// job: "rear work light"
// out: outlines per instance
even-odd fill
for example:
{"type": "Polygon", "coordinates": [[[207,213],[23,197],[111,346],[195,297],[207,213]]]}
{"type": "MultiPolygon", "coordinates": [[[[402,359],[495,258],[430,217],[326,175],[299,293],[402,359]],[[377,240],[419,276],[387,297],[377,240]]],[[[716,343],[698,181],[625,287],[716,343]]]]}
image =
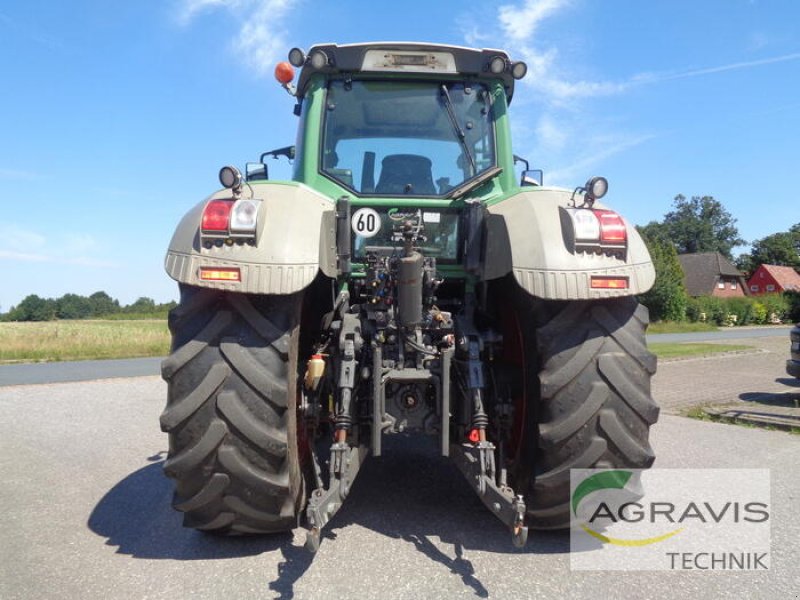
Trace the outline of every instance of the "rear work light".
{"type": "Polygon", "coordinates": [[[231,212],[234,202],[233,200],[211,200],[205,207],[202,217],[202,223],[201,227],[204,232],[227,233],[229,229],[231,212]]]}
{"type": "Polygon", "coordinates": [[[239,268],[229,268],[225,267],[213,268],[201,267],[199,270],[199,279],[203,281],[216,281],[239,282],[241,281],[241,274],[239,268]]]}

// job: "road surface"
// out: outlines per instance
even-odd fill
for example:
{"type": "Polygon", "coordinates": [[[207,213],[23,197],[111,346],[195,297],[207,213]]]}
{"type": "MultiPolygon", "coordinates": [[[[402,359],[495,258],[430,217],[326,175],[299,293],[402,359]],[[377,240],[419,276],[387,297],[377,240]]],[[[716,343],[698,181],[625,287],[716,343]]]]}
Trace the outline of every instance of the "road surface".
{"type": "Polygon", "coordinates": [[[570,572],[567,536],[533,532],[525,551],[515,551],[503,526],[485,510],[452,464],[424,446],[388,443],[385,458],[368,460],[347,501],[326,532],[321,549],[314,558],[302,548],[303,534],[251,539],[220,539],[182,528],[179,515],[170,509],[171,483],[160,473],[168,442],[157,426],[167,387],[157,376],[92,382],[3,387],[0,396],[0,599],[50,599],[313,598],[588,598],[796,598],[800,583],[797,559],[800,521],[797,517],[800,480],[797,476],[800,436],[691,420],[663,413],[651,436],[659,467],[733,467],[770,468],[772,480],[772,569],[767,572],[570,572]]]}

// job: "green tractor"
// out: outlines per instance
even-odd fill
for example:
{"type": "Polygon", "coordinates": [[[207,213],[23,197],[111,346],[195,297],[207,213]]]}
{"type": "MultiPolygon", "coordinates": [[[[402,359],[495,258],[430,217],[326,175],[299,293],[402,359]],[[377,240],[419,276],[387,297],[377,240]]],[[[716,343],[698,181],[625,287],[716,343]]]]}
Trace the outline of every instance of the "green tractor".
{"type": "Polygon", "coordinates": [[[543,186],[542,175],[511,151],[509,109],[515,85],[528,68],[502,51],[418,43],[317,44],[306,53],[295,47],[275,75],[295,99],[299,126],[295,145],[265,153],[244,172],[228,166],[219,171],[222,188],[190,210],[178,226],[167,252],[166,271],[180,285],[180,304],[169,316],[173,350],[161,367],[169,390],[161,425],[171,441],[164,470],[175,482],[174,504],[188,527],[226,534],[271,533],[306,525],[308,548],[317,550],[321,531],[343,503],[367,455],[382,455],[384,436],[430,435],[443,456],[451,456],[486,506],[510,529],[515,545],[524,545],[529,528],[568,528],[570,468],[649,467],[655,458],[647,438],[659,411],[649,392],[656,361],[644,342],[649,314],[634,298],[650,288],[656,276],[646,248],[633,226],[600,202],[608,188],[599,176],[572,190],[543,186]],[[266,159],[282,155],[293,161],[292,181],[269,181],[266,159]]]}

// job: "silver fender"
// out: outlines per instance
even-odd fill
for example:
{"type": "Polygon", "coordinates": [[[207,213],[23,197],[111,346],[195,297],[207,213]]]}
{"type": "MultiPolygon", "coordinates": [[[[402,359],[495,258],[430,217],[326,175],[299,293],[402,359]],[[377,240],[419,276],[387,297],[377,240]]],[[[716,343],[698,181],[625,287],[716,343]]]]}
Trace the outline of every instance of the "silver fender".
{"type": "Polygon", "coordinates": [[[266,182],[244,186],[242,197],[262,200],[258,218],[255,245],[225,245],[206,248],[201,245],[200,227],[203,210],[209,200],[232,198],[229,190],[218,191],[188,212],[178,226],[170,243],[165,262],[166,272],[176,281],[195,286],[257,294],[291,294],[308,286],[321,270],[328,277],[336,277],[335,222],[335,207],[330,199],[301,184],[290,182],[266,182]],[[241,274],[241,282],[200,281],[198,274],[200,267],[239,267],[241,274]]]}
{"type": "MultiPolygon", "coordinates": [[[[642,294],[651,288],[655,280],[655,271],[646,246],[635,228],[626,221],[628,247],[625,259],[593,253],[573,252],[562,228],[560,207],[568,207],[574,193],[567,190],[552,188],[539,188],[532,191],[523,191],[488,207],[488,236],[486,254],[488,280],[511,272],[521,287],[533,296],[550,300],[571,300],[598,299],[642,294]],[[628,289],[591,289],[591,276],[616,277],[627,277],[629,281],[628,289]]],[[[583,196],[577,195],[578,204],[582,204],[583,196]]],[[[597,202],[595,208],[609,208],[597,202]]]]}

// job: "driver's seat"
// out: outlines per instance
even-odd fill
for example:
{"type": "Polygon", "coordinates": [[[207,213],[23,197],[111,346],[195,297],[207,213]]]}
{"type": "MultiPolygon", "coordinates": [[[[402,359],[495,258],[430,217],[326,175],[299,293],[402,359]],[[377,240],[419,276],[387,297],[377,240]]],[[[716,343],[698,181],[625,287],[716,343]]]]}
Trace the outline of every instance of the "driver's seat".
{"type": "Polygon", "coordinates": [[[436,195],[437,191],[432,178],[432,161],[426,157],[412,154],[395,154],[386,156],[382,161],[382,166],[379,180],[375,188],[375,193],[379,194],[414,195],[436,195]]]}

